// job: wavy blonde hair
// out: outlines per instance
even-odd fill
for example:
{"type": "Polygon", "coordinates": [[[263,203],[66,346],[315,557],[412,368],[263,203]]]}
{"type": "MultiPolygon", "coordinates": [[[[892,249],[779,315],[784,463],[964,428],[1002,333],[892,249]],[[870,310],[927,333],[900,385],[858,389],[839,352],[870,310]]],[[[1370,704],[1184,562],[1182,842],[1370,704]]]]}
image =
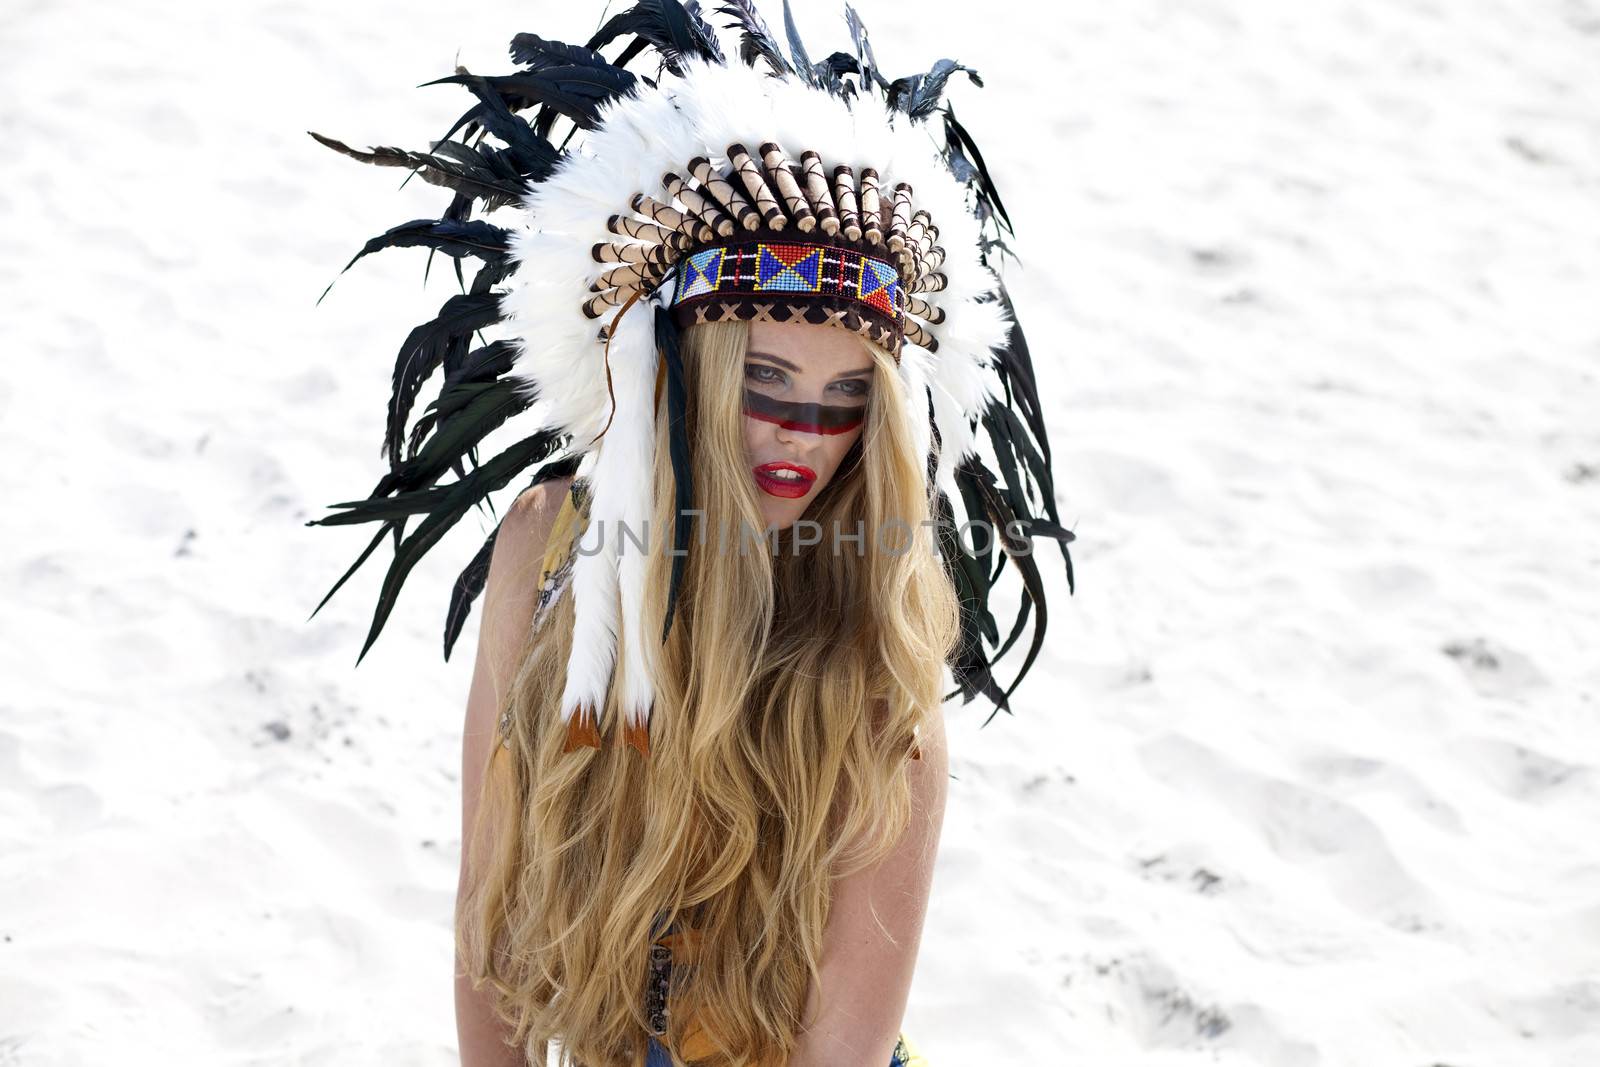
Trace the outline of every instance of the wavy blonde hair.
{"type": "MultiPolygon", "coordinates": [[[[890,850],[911,817],[906,764],[920,719],[942,713],[942,664],[958,636],[958,604],[922,524],[931,515],[902,385],[891,356],[863,341],[876,366],[863,435],[805,514],[825,531],[820,544],[806,548],[780,533],[777,547],[719,551],[713,532],[688,555],[670,638],[659,649],[660,674],[648,762],[622,743],[615,684],[602,717],[605,747],[562,753],[565,728],[558,713],[572,631],[572,595],[564,595],[527,641],[509,694],[511,741],[488,774],[473,837],[480,845],[458,912],[457,943],[469,977],[492,988],[497,1012],[513,1027],[513,1040],[542,1065],[546,1042],[559,1042],[562,1065],[642,1065],[647,1047],[646,993],[649,952],[663,916],[699,930],[695,965],[673,967],[668,1048],[678,1047],[684,1019],[693,1014],[722,1052],[706,1065],[784,1062],[794,1050],[809,983],[816,980],[833,879],[871,865],[890,850]],[[833,548],[832,529],[866,537],[833,548]]],[[[748,325],[736,322],[691,326],[682,335],[696,504],[708,526],[764,528],[745,458],[743,397],[748,325]]],[[[665,618],[673,496],[664,395],[658,411],[654,507],[647,567],[647,619],[665,618]]]]}

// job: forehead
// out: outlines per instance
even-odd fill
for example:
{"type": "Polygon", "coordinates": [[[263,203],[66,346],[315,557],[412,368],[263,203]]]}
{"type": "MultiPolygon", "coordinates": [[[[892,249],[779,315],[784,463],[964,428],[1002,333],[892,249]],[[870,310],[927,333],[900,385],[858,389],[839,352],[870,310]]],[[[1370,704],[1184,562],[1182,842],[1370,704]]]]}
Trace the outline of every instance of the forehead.
{"type": "Polygon", "coordinates": [[[755,321],[749,325],[749,351],[753,354],[763,352],[781,357],[805,369],[830,374],[870,366],[873,361],[860,337],[847,330],[823,324],[799,323],[778,323],[755,321]]]}

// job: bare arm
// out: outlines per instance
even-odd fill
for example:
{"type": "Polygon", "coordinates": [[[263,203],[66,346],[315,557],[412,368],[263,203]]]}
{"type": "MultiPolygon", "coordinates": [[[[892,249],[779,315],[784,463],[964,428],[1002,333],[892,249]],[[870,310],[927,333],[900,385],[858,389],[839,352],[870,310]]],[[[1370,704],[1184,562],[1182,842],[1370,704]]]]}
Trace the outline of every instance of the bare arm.
{"type": "Polygon", "coordinates": [[[926,911],[945,806],[948,761],[942,713],[928,717],[933,720],[919,732],[920,759],[908,762],[912,807],[908,828],[893,850],[876,865],[835,881],[833,901],[824,935],[820,968],[821,988],[812,985],[805,1011],[805,1026],[790,1067],[887,1067],[898,1037],[908,997],[926,911]]]}
{"type": "MultiPolygon", "coordinates": [[[[536,600],[545,543],[570,481],[563,479],[541,484],[522,494],[505,516],[495,543],[484,593],[478,646],[463,732],[462,778],[462,857],[458,901],[467,890],[469,845],[485,767],[497,738],[498,718],[515,673],[536,600]]],[[[487,992],[474,990],[458,956],[455,963],[455,1000],[459,1047],[462,1067],[525,1067],[529,1062],[520,1050],[505,1043],[510,1030],[494,1015],[487,992]]]]}

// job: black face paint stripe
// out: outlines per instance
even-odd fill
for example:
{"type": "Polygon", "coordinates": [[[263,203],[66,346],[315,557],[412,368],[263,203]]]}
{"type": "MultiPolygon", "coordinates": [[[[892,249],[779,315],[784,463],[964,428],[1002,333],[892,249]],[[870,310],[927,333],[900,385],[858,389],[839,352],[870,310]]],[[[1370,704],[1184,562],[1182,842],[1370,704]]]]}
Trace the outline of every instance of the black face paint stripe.
{"type": "Polygon", "coordinates": [[[751,389],[745,388],[745,413],[751,417],[779,424],[782,428],[812,433],[833,435],[847,432],[862,424],[866,405],[846,406],[784,402],[751,389]]]}

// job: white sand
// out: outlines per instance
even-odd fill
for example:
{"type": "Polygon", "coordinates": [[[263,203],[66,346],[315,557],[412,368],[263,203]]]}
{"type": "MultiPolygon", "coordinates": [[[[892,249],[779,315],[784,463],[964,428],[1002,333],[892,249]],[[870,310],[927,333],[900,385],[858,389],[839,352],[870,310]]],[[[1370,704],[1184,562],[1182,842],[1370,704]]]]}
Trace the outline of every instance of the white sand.
{"type": "MultiPolygon", "coordinates": [[[[955,776],[936,890],[906,1028],[935,1064],[1587,1066],[1600,1062],[1600,665],[1600,385],[1600,138],[1600,10],[1589,2],[1096,4],[860,3],[881,60],[896,73],[950,53],[983,71],[990,87],[955,86],[956,107],[988,153],[1021,235],[1011,281],[1048,396],[1063,516],[1078,532],[1079,594],[1068,601],[1057,561],[1049,645],[1011,720],[951,705],[955,776]]],[[[335,156],[303,133],[422,149],[472,102],[459,87],[411,88],[463,64],[500,73],[514,31],[582,39],[594,22],[568,5],[278,2],[218,5],[17,1],[0,16],[0,287],[6,295],[0,486],[0,1064],[453,1064],[449,921],[457,862],[458,744],[477,616],[448,666],[438,643],[449,584],[488,528],[473,518],[418,571],[378,647],[353,671],[383,566],[381,555],[311,623],[305,617],[370,535],[300,525],[371,487],[394,349],[454,286],[443,258],[425,294],[416,249],[365,260],[315,309],[322,287],[369,235],[443,210],[444,191],[335,156]]],[[[805,3],[801,20],[817,55],[844,39],[833,3],[805,3]]]]}

